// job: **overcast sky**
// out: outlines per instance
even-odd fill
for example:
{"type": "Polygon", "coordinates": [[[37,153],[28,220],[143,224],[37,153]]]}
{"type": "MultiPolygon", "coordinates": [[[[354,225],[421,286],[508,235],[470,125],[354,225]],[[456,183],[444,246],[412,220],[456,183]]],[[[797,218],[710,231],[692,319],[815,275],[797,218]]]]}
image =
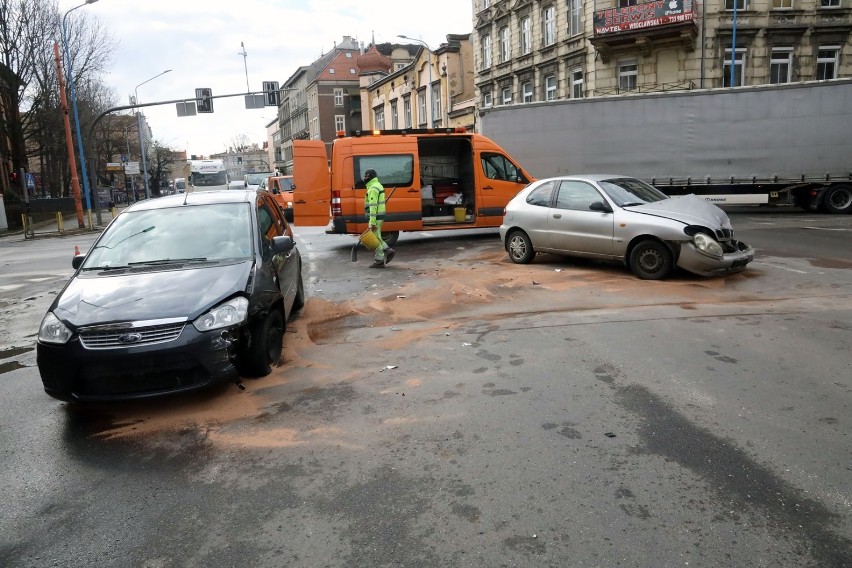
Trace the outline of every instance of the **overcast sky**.
{"type": "MultiPolygon", "coordinates": [[[[374,35],[377,43],[403,41],[396,36],[400,34],[423,40],[434,49],[446,41],[447,34],[466,34],[472,31],[472,0],[426,0],[422,2],[375,0],[133,0],[99,0],[70,14],[69,21],[85,10],[107,26],[117,41],[106,81],[120,95],[119,104],[129,104],[128,98],[139,84],[170,68],[169,72],[137,88],[140,103],[188,98],[194,98],[195,88],[210,87],[215,95],[245,93],[248,85],[252,91],[261,90],[263,81],[285,82],[301,65],[308,65],[349,36],[368,45],[374,35]],[[241,41],[248,56],[242,57],[241,41]]],[[[231,142],[241,134],[260,145],[266,139],[265,126],[277,116],[274,107],[246,111],[243,97],[214,100],[214,113],[178,118],[174,104],[144,109],[155,138],[178,150],[187,150],[189,154],[209,154],[225,151],[231,142]]],[[[83,0],[60,0],[60,8],[63,12],[81,4],[83,0]]]]}

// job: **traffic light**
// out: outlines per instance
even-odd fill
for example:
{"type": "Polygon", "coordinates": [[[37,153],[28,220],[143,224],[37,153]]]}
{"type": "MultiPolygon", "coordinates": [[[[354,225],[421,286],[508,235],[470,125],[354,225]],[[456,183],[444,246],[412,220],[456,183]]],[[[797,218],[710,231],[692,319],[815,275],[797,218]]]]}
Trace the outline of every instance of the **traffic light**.
{"type": "Polygon", "coordinates": [[[264,81],[262,84],[265,97],[264,100],[266,106],[279,106],[279,83],[275,81],[264,81]]]}
{"type": "Polygon", "coordinates": [[[196,95],[197,113],[212,113],[213,111],[212,89],[208,88],[197,88],[195,91],[196,95]]]}

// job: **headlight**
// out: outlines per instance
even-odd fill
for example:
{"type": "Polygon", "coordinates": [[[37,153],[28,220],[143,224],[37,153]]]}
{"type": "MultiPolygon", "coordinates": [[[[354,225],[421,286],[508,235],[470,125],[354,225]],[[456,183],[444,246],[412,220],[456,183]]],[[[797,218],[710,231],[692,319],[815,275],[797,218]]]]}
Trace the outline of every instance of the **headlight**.
{"type": "Polygon", "coordinates": [[[247,316],[248,300],[243,297],[237,297],[222,304],[210,310],[195,320],[193,324],[198,331],[203,332],[231,326],[239,324],[245,321],[247,316]]]}
{"type": "Polygon", "coordinates": [[[722,247],[711,237],[703,233],[697,233],[693,238],[696,247],[700,250],[708,254],[715,256],[722,257],[723,253],[722,247]]]}
{"type": "Polygon", "coordinates": [[[51,312],[47,312],[40,325],[38,336],[38,340],[45,343],[60,344],[64,344],[68,342],[72,336],[72,332],[51,312]]]}

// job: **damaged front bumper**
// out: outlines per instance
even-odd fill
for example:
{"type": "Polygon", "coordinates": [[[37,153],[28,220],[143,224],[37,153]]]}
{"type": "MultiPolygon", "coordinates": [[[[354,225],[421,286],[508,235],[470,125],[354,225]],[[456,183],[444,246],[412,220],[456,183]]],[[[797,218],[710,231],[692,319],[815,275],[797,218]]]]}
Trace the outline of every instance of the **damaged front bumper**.
{"type": "Polygon", "coordinates": [[[704,276],[709,276],[743,271],[754,258],[754,249],[749,245],[740,241],[733,240],[721,243],[725,252],[721,257],[715,256],[699,250],[693,242],[681,243],[677,266],[687,271],[704,276]]]}

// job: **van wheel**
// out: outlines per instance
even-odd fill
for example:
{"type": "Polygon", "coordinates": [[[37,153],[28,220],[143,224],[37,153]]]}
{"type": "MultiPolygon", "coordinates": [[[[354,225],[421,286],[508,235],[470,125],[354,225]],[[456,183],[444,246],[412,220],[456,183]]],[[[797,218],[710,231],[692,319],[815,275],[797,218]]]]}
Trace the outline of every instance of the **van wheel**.
{"type": "Polygon", "coordinates": [[[629,267],[634,274],[641,279],[654,280],[660,280],[666,278],[671,272],[673,268],[673,257],[671,252],[668,247],[661,242],[649,239],[640,242],[632,249],[629,259],[629,267]]]}
{"type": "Polygon", "coordinates": [[[382,239],[389,247],[393,247],[399,239],[400,232],[398,231],[382,233],[382,239]]]}
{"type": "Polygon", "coordinates": [[[842,184],[833,186],[826,192],[823,202],[826,210],[831,213],[837,214],[848,213],[852,212],[852,186],[842,184]]]}
{"type": "Polygon", "coordinates": [[[530,263],[536,254],[529,236],[523,230],[516,230],[508,235],[506,242],[506,249],[512,261],[519,264],[525,264],[530,263]]]}
{"type": "Polygon", "coordinates": [[[259,377],[268,375],[271,371],[273,365],[279,365],[283,349],[284,322],[280,310],[273,308],[263,319],[256,321],[249,325],[248,334],[248,345],[244,345],[240,350],[238,358],[238,367],[242,376],[249,377],[259,377]]]}

